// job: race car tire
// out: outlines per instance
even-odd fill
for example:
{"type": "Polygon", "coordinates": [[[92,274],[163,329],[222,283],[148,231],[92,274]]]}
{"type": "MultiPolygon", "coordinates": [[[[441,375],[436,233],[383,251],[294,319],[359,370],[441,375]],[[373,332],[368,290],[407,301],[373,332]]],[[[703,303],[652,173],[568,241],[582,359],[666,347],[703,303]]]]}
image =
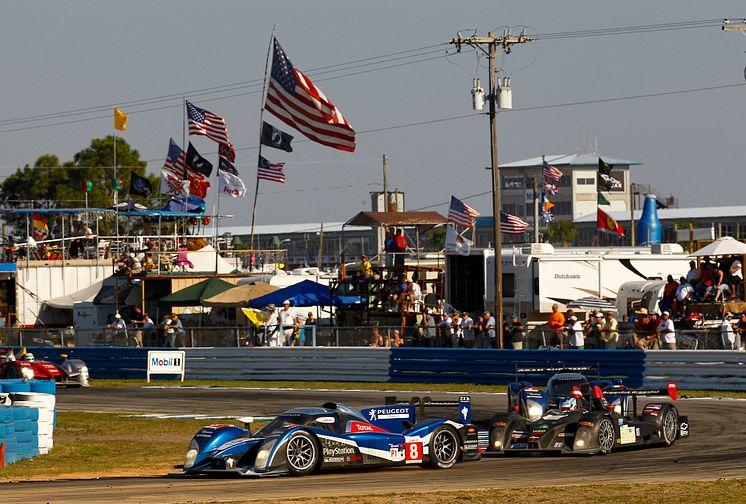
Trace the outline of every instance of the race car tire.
{"type": "Polygon", "coordinates": [[[447,425],[441,425],[433,431],[429,444],[429,466],[440,469],[447,469],[453,466],[458,461],[460,453],[460,438],[457,432],[447,425]]]}
{"type": "Polygon", "coordinates": [[[678,431],[678,414],[674,406],[669,404],[664,407],[661,413],[661,423],[660,427],[661,435],[661,441],[667,446],[673,445],[676,440],[678,431]]]}
{"type": "Polygon", "coordinates": [[[615,441],[616,436],[613,424],[608,417],[604,417],[599,421],[597,438],[601,454],[607,454],[611,452],[615,441]]]}
{"type": "Polygon", "coordinates": [[[291,436],[286,445],[285,449],[288,471],[292,476],[302,476],[310,474],[315,471],[319,464],[320,458],[320,445],[316,438],[310,433],[306,431],[297,431],[291,436]]]}
{"type": "Polygon", "coordinates": [[[7,370],[6,377],[8,379],[16,379],[20,378],[20,374],[18,368],[14,365],[10,365],[7,370]]]}

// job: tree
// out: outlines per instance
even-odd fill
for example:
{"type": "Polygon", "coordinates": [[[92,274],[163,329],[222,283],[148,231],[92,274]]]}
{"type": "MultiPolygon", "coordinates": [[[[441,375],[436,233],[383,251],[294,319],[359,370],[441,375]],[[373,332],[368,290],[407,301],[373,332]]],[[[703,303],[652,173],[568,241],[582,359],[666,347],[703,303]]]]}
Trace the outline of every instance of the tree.
{"type": "Polygon", "coordinates": [[[577,238],[577,227],[570,221],[556,221],[550,225],[546,235],[549,242],[561,242],[562,246],[566,246],[577,238]]]}
{"type": "MultiPolygon", "coordinates": [[[[73,160],[62,164],[56,155],[46,154],[39,157],[32,167],[27,164],[5,179],[0,185],[0,203],[6,208],[83,208],[85,204],[84,181],[91,180],[92,188],[88,195],[88,208],[108,208],[113,205],[114,195],[114,136],[108,136],[104,138],[93,139],[89,147],[80,151],[74,155],[73,160]]],[[[129,196],[129,185],[131,172],[143,176],[147,162],[140,160],[138,151],[131,148],[125,140],[117,138],[116,142],[117,178],[122,181],[122,188],[119,192],[119,201],[126,201],[129,196]]],[[[7,214],[4,221],[15,228],[16,233],[25,234],[26,224],[26,217],[22,215],[7,214]]],[[[154,189],[158,186],[157,176],[148,176],[154,189]]],[[[141,203],[148,203],[141,197],[133,197],[141,203]]]]}

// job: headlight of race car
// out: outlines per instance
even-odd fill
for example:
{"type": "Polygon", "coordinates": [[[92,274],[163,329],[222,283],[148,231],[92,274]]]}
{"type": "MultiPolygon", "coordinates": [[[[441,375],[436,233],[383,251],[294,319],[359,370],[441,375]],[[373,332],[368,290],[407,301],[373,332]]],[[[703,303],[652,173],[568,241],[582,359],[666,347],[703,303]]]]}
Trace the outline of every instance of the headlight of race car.
{"type": "Polygon", "coordinates": [[[21,378],[24,380],[30,380],[34,379],[35,374],[33,369],[29,367],[22,367],[21,370],[21,378]]]}
{"type": "Polygon", "coordinates": [[[267,464],[269,455],[271,451],[275,445],[277,441],[276,439],[266,442],[263,446],[262,446],[257,454],[255,461],[255,468],[261,470],[265,469],[267,464]]]}
{"type": "Polygon", "coordinates": [[[528,401],[528,418],[531,420],[538,420],[543,414],[543,410],[542,406],[533,401],[528,401]]]}
{"type": "Polygon", "coordinates": [[[84,364],[79,370],[79,375],[78,380],[83,386],[87,386],[89,382],[89,372],[88,368],[84,364]]]}
{"type": "Polygon", "coordinates": [[[185,469],[193,466],[196,460],[199,451],[199,447],[196,441],[192,440],[185,455],[184,466],[185,469]]]}

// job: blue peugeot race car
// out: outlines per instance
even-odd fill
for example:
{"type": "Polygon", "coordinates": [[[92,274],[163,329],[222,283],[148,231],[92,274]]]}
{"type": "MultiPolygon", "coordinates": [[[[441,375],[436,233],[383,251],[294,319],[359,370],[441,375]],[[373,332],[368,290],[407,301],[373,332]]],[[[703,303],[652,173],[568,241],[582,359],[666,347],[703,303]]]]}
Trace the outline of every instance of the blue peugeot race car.
{"type": "Polygon", "coordinates": [[[433,401],[428,398],[414,398],[408,402],[399,402],[394,398],[387,398],[387,405],[357,410],[339,403],[326,403],[319,407],[303,407],[290,409],[276,417],[255,433],[251,432],[250,425],[253,420],[249,417],[243,418],[246,427],[222,424],[203,427],[192,439],[186,453],[183,469],[185,475],[208,474],[232,474],[250,476],[285,474],[301,476],[322,470],[355,467],[422,465],[445,469],[462,460],[475,460],[480,458],[477,429],[471,423],[471,406],[469,397],[461,397],[459,401],[433,401]],[[440,418],[416,420],[428,407],[458,407],[458,421],[440,418]]]}

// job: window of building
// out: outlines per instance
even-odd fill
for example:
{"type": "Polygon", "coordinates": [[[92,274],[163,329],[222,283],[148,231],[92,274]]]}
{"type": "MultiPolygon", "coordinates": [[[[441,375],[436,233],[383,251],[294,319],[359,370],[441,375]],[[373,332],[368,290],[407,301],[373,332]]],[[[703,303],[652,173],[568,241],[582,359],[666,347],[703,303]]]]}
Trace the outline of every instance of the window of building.
{"type": "Polygon", "coordinates": [[[571,215],[573,210],[572,206],[572,202],[568,201],[563,201],[559,202],[555,202],[555,206],[551,211],[556,215],[571,215]]]}
{"type": "Polygon", "coordinates": [[[520,208],[519,204],[510,203],[506,203],[502,205],[502,207],[505,212],[513,215],[520,216],[519,212],[520,208]]]}
{"type": "Polygon", "coordinates": [[[569,187],[571,186],[572,176],[570,175],[563,175],[560,179],[559,183],[559,187],[569,187]]]}
{"type": "Polygon", "coordinates": [[[591,177],[589,178],[578,178],[577,181],[577,185],[596,185],[596,179],[595,177],[591,177]]]}
{"type": "Polygon", "coordinates": [[[525,185],[525,181],[523,176],[504,176],[503,179],[503,189],[508,190],[523,189],[525,185]]]}

